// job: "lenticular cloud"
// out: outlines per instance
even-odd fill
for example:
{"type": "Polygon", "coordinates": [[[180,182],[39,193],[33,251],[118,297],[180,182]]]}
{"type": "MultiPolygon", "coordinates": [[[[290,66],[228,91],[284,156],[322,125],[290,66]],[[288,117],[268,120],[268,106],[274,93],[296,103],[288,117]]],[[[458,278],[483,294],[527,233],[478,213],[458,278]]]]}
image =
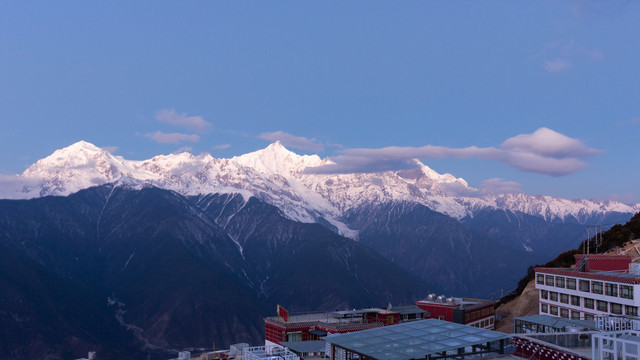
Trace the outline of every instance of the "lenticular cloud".
{"type": "Polygon", "coordinates": [[[333,158],[335,163],[307,170],[308,173],[341,173],[374,172],[405,169],[414,165],[413,159],[468,158],[488,159],[502,162],[512,167],[523,171],[558,176],[568,175],[583,169],[587,164],[584,159],[602,152],[588,147],[580,141],[544,127],[530,134],[521,134],[507,139],[498,147],[488,147],[484,148],[473,146],[462,148],[452,148],[440,146],[427,145],[422,147],[389,147],[377,149],[346,149],[341,151],[341,155],[333,158]]]}

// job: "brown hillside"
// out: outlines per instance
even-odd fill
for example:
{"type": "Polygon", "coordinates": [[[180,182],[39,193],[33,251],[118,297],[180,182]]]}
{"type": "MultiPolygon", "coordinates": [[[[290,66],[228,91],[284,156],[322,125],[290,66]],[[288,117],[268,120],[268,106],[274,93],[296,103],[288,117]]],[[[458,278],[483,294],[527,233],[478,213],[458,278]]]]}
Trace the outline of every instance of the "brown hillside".
{"type": "Polygon", "coordinates": [[[497,317],[504,316],[504,317],[496,322],[496,331],[507,333],[513,333],[514,319],[519,317],[538,314],[539,305],[538,298],[538,293],[535,287],[534,281],[530,281],[526,286],[522,294],[512,301],[501,305],[496,310],[497,317]]]}

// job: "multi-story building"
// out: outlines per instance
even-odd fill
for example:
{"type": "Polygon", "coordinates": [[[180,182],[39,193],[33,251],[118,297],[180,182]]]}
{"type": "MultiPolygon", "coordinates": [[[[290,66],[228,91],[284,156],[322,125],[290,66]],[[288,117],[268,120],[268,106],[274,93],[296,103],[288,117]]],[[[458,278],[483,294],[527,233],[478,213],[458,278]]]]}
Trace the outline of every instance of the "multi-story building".
{"type": "Polygon", "coordinates": [[[311,341],[317,340],[329,334],[346,333],[423,319],[428,317],[428,313],[415,306],[402,306],[390,308],[375,308],[317,313],[302,314],[286,316],[286,319],[280,316],[265,318],[265,345],[280,345],[286,342],[311,341]]]}
{"type": "Polygon", "coordinates": [[[596,315],[621,315],[638,316],[638,308],[640,304],[640,272],[637,264],[633,263],[631,256],[617,255],[581,255],[575,255],[577,265],[573,268],[535,268],[536,287],[539,291],[539,313],[574,319],[593,320],[596,315]]]}
{"type": "Polygon", "coordinates": [[[442,295],[438,296],[431,294],[426,298],[428,299],[417,301],[415,305],[429,313],[431,318],[453,322],[470,326],[492,330],[495,328],[495,301],[489,300],[466,298],[448,298],[442,295]]]}

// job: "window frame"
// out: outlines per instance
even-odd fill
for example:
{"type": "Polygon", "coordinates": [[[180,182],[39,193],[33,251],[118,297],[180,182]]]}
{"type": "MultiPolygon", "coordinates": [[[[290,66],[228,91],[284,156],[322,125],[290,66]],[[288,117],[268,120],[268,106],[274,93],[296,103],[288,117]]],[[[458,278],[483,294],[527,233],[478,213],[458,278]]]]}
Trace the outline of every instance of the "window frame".
{"type": "Polygon", "coordinates": [[[597,300],[596,303],[596,308],[598,311],[605,312],[609,312],[609,304],[607,301],[597,300]]]}
{"type": "Polygon", "coordinates": [[[579,280],[579,291],[586,292],[590,292],[590,287],[591,285],[589,280],[579,280]]]}
{"type": "Polygon", "coordinates": [[[591,292],[595,294],[600,294],[600,295],[604,294],[604,286],[603,282],[597,281],[592,281],[591,284],[591,292]]]}
{"type": "Polygon", "coordinates": [[[571,305],[576,306],[580,306],[580,298],[579,296],[571,295],[571,305]]]}
{"type": "Polygon", "coordinates": [[[610,306],[609,304],[611,314],[620,315],[624,314],[623,313],[623,308],[622,304],[614,303],[610,303],[610,306]]]}
{"type": "Polygon", "coordinates": [[[595,309],[595,300],[590,298],[584,298],[583,303],[585,308],[591,309],[595,309]]]}

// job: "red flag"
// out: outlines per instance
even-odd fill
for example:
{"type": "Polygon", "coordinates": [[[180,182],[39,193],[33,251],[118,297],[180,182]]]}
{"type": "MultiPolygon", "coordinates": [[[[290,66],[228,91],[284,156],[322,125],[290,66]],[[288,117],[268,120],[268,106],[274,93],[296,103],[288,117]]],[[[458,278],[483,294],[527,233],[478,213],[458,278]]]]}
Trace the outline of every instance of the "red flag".
{"type": "Polygon", "coordinates": [[[282,318],[284,322],[289,322],[289,315],[288,311],[279,305],[277,305],[277,308],[278,316],[282,318]]]}

